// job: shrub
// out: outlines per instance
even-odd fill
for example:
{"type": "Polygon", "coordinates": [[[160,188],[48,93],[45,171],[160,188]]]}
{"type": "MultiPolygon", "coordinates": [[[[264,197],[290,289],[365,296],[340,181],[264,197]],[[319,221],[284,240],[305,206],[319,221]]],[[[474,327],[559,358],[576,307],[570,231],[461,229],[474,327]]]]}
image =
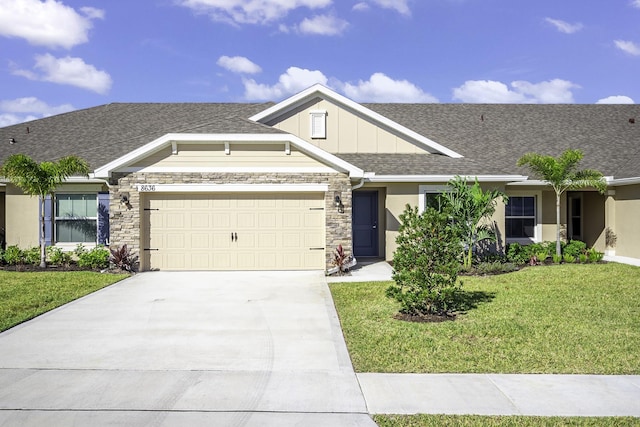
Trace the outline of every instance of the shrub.
{"type": "Polygon", "coordinates": [[[512,243],[507,245],[506,257],[508,261],[518,264],[524,264],[528,262],[530,258],[528,251],[525,246],[518,243],[512,243]]]}
{"type": "Polygon", "coordinates": [[[577,240],[572,240],[564,247],[563,254],[568,254],[574,257],[574,258],[578,258],[580,254],[584,253],[586,249],[586,245],[584,242],[577,240]]]}
{"type": "Polygon", "coordinates": [[[400,218],[399,236],[395,239],[398,246],[393,258],[394,268],[393,277],[394,283],[386,290],[386,295],[400,302],[402,313],[419,316],[434,314],[442,315],[456,309],[456,295],[463,284],[457,281],[460,267],[460,236],[452,224],[447,213],[441,213],[432,208],[428,209],[422,214],[418,214],[418,210],[407,205],[400,218]]]}
{"type": "Polygon", "coordinates": [[[592,248],[588,250],[587,249],[586,254],[588,258],[588,262],[595,263],[602,261],[604,254],[605,253],[597,251],[593,248],[592,248]]]}
{"type": "Polygon", "coordinates": [[[566,254],[562,256],[565,263],[573,263],[576,261],[576,257],[570,254],[566,254]]]}
{"type": "Polygon", "coordinates": [[[13,245],[6,248],[3,255],[5,263],[12,266],[19,265],[23,265],[25,262],[23,251],[17,246],[13,245]]]}
{"type": "Polygon", "coordinates": [[[562,261],[562,255],[557,255],[555,252],[552,256],[553,263],[558,264],[560,264],[562,261]]]}
{"type": "Polygon", "coordinates": [[[131,272],[135,271],[137,265],[138,257],[131,254],[131,252],[125,243],[120,247],[110,248],[110,261],[113,266],[121,270],[131,272]]]}
{"type": "Polygon", "coordinates": [[[109,260],[110,252],[103,245],[99,245],[94,248],[90,250],[79,251],[81,252],[78,256],[78,266],[82,268],[101,269],[108,268],[109,264],[109,260]]]}
{"type": "Polygon", "coordinates": [[[50,264],[57,266],[65,266],[65,267],[70,265],[72,261],[72,257],[70,253],[63,251],[60,247],[50,246],[47,249],[47,254],[50,264]]]}
{"type": "Polygon", "coordinates": [[[537,251],[535,255],[538,261],[538,262],[543,263],[545,262],[549,255],[549,254],[546,250],[537,251]]]}
{"type": "Polygon", "coordinates": [[[40,247],[34,247],[22,251],[23,256],[24,260],[24,263],[30,265],[39,265],[40,263],[40,247]]]}
{"type": "Polygon", "coordinates": [[[586,253],[581,253],[578,257],[579,262],[582,263],[587,263],[588,259],[588,257],[586,253]]]}

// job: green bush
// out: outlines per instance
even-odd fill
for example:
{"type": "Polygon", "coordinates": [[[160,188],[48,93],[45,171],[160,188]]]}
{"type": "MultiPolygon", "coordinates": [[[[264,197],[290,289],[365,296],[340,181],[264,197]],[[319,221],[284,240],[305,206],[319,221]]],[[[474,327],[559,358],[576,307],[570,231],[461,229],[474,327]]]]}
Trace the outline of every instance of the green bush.
{"type": "Polygon", "coordinates": [[[78,266],[82,268],[100,269],[109,268],[110,251],[100,244],[94,248],[90,250],[77,251],[76,254],[79,253],[78,258],[78,266]]]}
{"type": "Polygon", "coordinates": [[[427,209],[423,214],[419,214],[417,209],[408,205],[400,216],[399,236],[395,239],[398,246],[393,256],[394,269],[393,278],[394,282],[386,291],[386,295],[400,302],[402,313],[419,316],[434,314],[442,315],[456,309],[456,296],[462,285],[458,280],[458,274],[460,267],[460,235],[451,222],[448,214],[439,212],[431,208],[427,209]]]}
{"type": "Polygon", "coordinates": [[[581,253],[578,257],[579,262],[582,263],[587,263],[588,259],[588,257],[586,253],[581,253]]]}
{"type": "Polygon", "coordinates": [[[70,253],[63,251],[60,247],[50,246],[47,249],[47,257],[50,264],[56,266],[69,266],[72,261],[72,257],[70,253]]]}
{"type": "Polygon", "coordinates": [[[17,246],[13,245],[6,248],[3,255],[5,263],[12,266],[19,265],[23,265],[25,262],[23,251],[17,246]]]}
{"type": "Polygon", "coordinates": [[[593,248],[591,248],[586,251],[586,254],[588,258],[588,262],[592,263],[596,263],[602,261],[604,254],[605,253],[597,251],[593,248]]]}
{"type": "Polygon", "coordinates": [[[34,265],[40,265],[40,248],[38,247],[34,247],[22,251],[23,253],[24,262],[25,264],[34,265]]]}
{"type": "Polygon", "coordinates": [[[563,250],[563,254],[568,254],[574,257],[574,258],[578,258],[580,255],[586,251],[586,243],[578,240],[572,240],[564,246],[563,250]]]}
{"type": "Polygon", "coordinates": [[[564,254],[563,257],[564,262],[567,263],[573,263],[576,261],[576,257],[570,254],[564,254]]]}
{"type": "Polygon", "coordinates": [[[512,243],[507,245],[506,257],[508,262],[519,264],[524,264],[528,262],[530,258],[527,247],[518,243],[512,243]]]}
{"type": "Polygon", "coordinates": [[[555,253],[553,253],[552,257],[553,263],[558,264],[560,264],[562,261],[562,255],[558,255],[555,253]]]}

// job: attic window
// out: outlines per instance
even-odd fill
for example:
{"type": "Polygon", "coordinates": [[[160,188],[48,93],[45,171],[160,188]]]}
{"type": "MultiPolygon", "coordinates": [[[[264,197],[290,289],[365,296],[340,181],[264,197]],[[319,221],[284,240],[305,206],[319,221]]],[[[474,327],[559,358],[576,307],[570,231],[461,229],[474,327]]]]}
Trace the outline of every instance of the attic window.
{"type": "Polygon", "coordinates": [[[323,110],[315,110],[310,112],[310,120],[311,138],[324,139],[326,138],[326,120],[327,112],[323,110]]]}

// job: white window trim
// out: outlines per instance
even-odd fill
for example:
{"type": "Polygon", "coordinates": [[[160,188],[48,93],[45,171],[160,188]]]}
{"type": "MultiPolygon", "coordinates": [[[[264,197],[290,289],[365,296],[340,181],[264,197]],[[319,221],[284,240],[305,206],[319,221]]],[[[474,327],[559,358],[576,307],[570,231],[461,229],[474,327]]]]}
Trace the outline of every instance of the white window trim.
{"type": "Polygon", "coordinates": [[[84,194],[96,194],[96,213],[98,212],[99,204],[97,192],[89,191],[61,191],[54,193],[52,208],[54,215],[52,215],[52,242],[54,246],[63,248],[63,250],[72,247],[74,250],[79,243],[90,249],[97,246],[97,242],[58,242],[57,237],[57,229],[56,224],[58,220],[78,220],[82,219],[87,220],[94,220],[96,227],[96,237],[98,234],[98,214],[94,217],[79,217],[75,218],[59,217],[56,207],[57,207],[57,195],[84,194]]]}
{"type": "Polygon", "coordinates": [[[327,133],[326,128],[327,128],[326,124],[327,110],[312,110],[309,112],[310,118],[310,137],[313,139],[326,139],[326,135],[327,133]],[[317,119],[321,120],[320,125],[321,123],[320,129],[316,129],[316,127],[314,126],[316,118],[317,119]]]}
{"type": "Polygon", "coordinates": [[[542,242],[542,224],[541,220],[542,216],[542,191],[521,191],[519,192],[509,192],[508,197],[535,197],[535,203],[536,215],[535,219],[534,236],[533,238],[508,238],[506,235],[506,222],[507,218],[506,211],[506,203],[505,206],[505,213],[504,217],[505,223],[505,227],[504,234],[506,243],[515,243],[526,244],[542,242]]]}
{"type": "Polygon", "coordinates": [[[418,205],[419,213],[423,213],[426,208],[426,193],[433,194],[440,194],[445,191],[449,190],[449,185],[419,185],[419,201],[418,205]]]}

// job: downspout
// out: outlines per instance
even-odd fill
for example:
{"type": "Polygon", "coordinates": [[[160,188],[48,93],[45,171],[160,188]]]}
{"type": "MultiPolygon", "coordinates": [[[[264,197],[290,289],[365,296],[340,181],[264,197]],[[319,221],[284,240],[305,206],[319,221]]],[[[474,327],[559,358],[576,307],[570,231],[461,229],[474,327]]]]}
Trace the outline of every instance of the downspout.
{"type": "Polygon", "coordinates": [[[353,186],[352,187],[352,191],[356,190],[362,187],[365,183],[365,179],[366,178],[362,177],[359,183],[353,186]]]}

